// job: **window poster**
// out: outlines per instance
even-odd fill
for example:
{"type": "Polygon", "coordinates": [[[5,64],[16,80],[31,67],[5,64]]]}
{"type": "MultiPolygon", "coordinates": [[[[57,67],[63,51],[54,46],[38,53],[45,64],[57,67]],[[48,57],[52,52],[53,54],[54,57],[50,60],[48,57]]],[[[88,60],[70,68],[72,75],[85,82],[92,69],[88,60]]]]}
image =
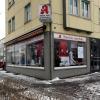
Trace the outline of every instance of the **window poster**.
{"type": "Polygon", "coordinates": [[[83,47],[78,47],[78,58],[84,58],[84,51],[83,47]]]}

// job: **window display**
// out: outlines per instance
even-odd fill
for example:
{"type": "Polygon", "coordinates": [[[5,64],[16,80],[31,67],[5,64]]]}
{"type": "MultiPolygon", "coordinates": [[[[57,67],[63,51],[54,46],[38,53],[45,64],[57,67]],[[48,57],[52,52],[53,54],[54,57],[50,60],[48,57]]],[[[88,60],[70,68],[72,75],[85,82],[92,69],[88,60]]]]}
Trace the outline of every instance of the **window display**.
{"type": "Polygon", "coordinates": [[[59,33],[57,38],[57,34],[55,34],[54,47],[54,52],[55,62],[54,60],[55,64],[55,67],[62,67],[66,66],[64,67],[71,66],[77,66],[84,65],[86,64],[85,57],[86,50],[85,49],[85,41],[81,39],[83,38],[79,37],[75,37],[77,36],[73,37],[69,36],[69,37],[68,39],[68,35],[60,35],[59,33]]]}
{"type": "Polygon", "coordinates": [[[15,53],[14,51],[15,57],[15,64],[20,65],[25,65],[26,63],[26,45],[23,43],[19,44],[16,44],[15,47],[15,51],[14,49],[15,53]]]}
{"type": "Polygon", "coordinates": [[[44,61],[43,48],[43,41],[44,40],[40,41],[28,44],[27,47],[27,62],[26,60],[27,64],[27,65],[31,65],[32,66],[36,65],[40,66],[44,66],[44,61]]]}
{"type": "Polygon", "coordinates": [[[15,64],[14,55],[14,45],[12,46],[7,47],[7,63],[10,64],[15,64]]]}
{"type": "Polygon", "coordinates": [[[12,46],[8,46],[7,49],[7,64],[21,66],[35,66],[33,67],[39,66],[43,67],[44,65],[44,47],[43,38],[44,38],[42,34],[41,36],[37,36],[37,37],[24,42],[18,43],[12,46]]]}

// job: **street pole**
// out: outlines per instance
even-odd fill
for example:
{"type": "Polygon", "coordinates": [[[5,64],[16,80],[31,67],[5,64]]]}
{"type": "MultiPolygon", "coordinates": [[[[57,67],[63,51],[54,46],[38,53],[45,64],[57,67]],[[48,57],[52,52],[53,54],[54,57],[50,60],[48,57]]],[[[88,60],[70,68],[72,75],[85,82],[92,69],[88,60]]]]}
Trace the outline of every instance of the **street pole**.
{"type": "MultiPolygon", "coordinates": [[[[50,33],[49,32],[50,40],[50,79],[52,79],[52,73],[53,69],[52,71],[53,65],[53,58],[52,60],[53,56],[53,52],[52,43],[53,45],[52,40],[52,36],[53,38],[52,33],[52,21],[49,23],[50,33]]],[[[51,0],[49,0],[49,2],[51,13],[51,17],[52,15],[52,11],[51,0]]],[[[51,19],[52,20],[52,16],[51,19]]]]}

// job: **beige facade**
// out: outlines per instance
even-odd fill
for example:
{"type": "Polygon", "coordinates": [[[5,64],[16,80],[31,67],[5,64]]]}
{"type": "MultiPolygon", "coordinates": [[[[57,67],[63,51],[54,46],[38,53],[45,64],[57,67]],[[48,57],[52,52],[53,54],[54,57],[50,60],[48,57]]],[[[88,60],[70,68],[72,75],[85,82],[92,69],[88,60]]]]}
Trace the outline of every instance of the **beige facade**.
{"type": "Polygon", "coordinates": [[[7,1],[9,0],[6,0],[6,42],[22,35],[31,31],[31,30],[35,30],[37,28],[42,26],[42,24],[39,20],[38,15],[38,10],[39,4],[43,4],[48,3],[48,0],[33,0],[35,1],[31,0],[15,0],[15,2],[10,9],[8,6],[8,2],[7,1]],[[31,13],[32,19],[29,23],[25,24],[24,19],[24,9],[25,5],[29,4],[27,3],[31,3],[31,13]],[[8,23],[9,19],[11,19],[14,15],[15,17],[15,21],[16,19],[15,24],[15,31],[11,33],[8,33],[8,23]]]}
{"type": "MultiPolygon", "coordinates": [[[[38,15],[39,4],[45,4],[49,3],[49,0],[19,0],[15,0],[15,4],[9,9],[8,8],[8,0],[6,2],[6,42],[20,36],[24,34],[41,26],[42,26],[42,24],[39,20],[38,15]],[[24,23],[24,9],[25,5],[29,3],[30,1],[31,3],[32,17],[32,21],[31,21],[27,24],[24,23]],[[16,20],[15,25],[15,31],[11,33],[8,34],[8,20],[12,18],[14,15],[16,20]]],[[[86,19],[80,16],[76,16],[69,14],[69,0],[66,0],[66,11],[67,27],[78,29],[89,31],[92,33],[90,34],[83,34],[85,33],[81,31],[82,35],[81,33],[81,36],[94,37],[99,38],[100,36],[100,14],[99,10],[100,6],[100,0],[90,0],[90,19],[86,19]]],[[[80,33],[74,32],[73,34],[73,30],[68,31],[64,30],[63,25],[63,3],[62,5],[63,0],[51,0],[52,12],[52,31],[57,32],[66,33],[71,34],[80,35],[80,33]]]]}
{"type": "MultiPolygon", "coordinates": [[[[16,43],[22,41],[17,39],[21,38],[20,37],[25,35],[26,34],[27,34],[24,40],[24,42],[27,36],[30,32],[42,27],[43,25],[44,24],[40,22],[38,14],[39,12],[39,5],[42,4],[49,4],[50,2],[51,1],[52,21],[51,25],[47,24],[45,24],[46,26],[46,30],[42,32],[42,35],[44,35],[44,42],[45,40],[44,47],[45,51],[44,52],[44,59],[45,65],[44,63],[45,69],[44,67],[45,70],[40,71],[42,70],[36,71],[32,70],[27,68],[27,70],[23,72],[23,70],[21,66],[19,71],[19,69],[17,66],[16,69],[17,70],[21,73],[21,72],[25,74],[26,72],[28,76],[29,75],[34,76],[46,79],[51,79],[58,76],[62,78],[63,77],[67,77],[75,75],[83,74],[91,72],[90,71],[90,47],[91,49],[90,42],[89,38],[95,38],[99,39],[100,37],[100,0],[10,0],[6,0],[6,31],[5,44],[8,43],[9,45],[6,46],[12,45],[16,45],[16,43]],[[74,66],[63,68],[54,68],[54,51],[55,53],[54,47],[55,37],[60,40],[59,37],[56,37],[57,33],[59,34],[63,34],[62,37],[66,40],[64,37],[65,34],[67,38],[67,34],[69,39],[68,39],[70,43],[73,42],[72,40],[79,42],[83,42],[82,43],[81,45],[85,47],[84,48],[80,48],[81,52],[86,52],[81,55],[81,58],[85,58],[85,60],[83,65],[81,65],[73,67],[74,66]],[[31,10],[30,16],[32,17],[30,19],[26,24],[25,19],[25,8],[27,4],[30,4],[31,10]],[[15,18],[15,28],[12,32],[12,26],[13,18],[15,18]],[[76,5],[75,1],[79,1],[78,2],[76,5]],[[9,27],[11,28],[10,33],[9,31],[9,27]],[[84,2],[87,4],[82,4],[84,2]],[[33,71],[34,71],[34,75],[33,75],[33,71]],[[42,74],[38,74],[38,72],[40,73],[42,74]],[[75,10],[76,8],[76,12],[75,10]],[[63,70],[63,74],[62,72],[63,70]]],[[[13,70],[13,67],[9,67],[8,71],[9,70],[13,70]]],[[[37,33],[35,32],[31,33],[33,34],[37,33]]],[[[76,51],[79,49],[78,46],[76,51]]],[[[81,59],[81,61],[83,61],[84,59],[81,59]]],[[[65,59],[64,56],[63,59],[65,59]]],[[[14,72],[16,72],[15,69],[14,72]]]]}
{"type": "Polygon", "coordinates": [[[72,28],[85,30],[87,31],[91,31],[91,34],[83,34],[85,33],[81,34],[76,32],[73,33],[73,30],[72,32],[68,31],[68,32],[65,30],[64,29],[62,26],[63,26],[63,22],[62,18],[63,20],[63,16],[62,7],[63,9],[62,4],[62,0],[52,0],[53,17],[53,21],[52,30],[58,32],[71,34],[75,35],[73,34],[78,35],[76,34],[83,36],[89,37],[93,37],[100,38],[100,33],[99,35],[100,31],[100,14],[99,10],[100,6],[100,0],[90,0],[90,19],[86,19],[80,16],[76,16],[69,14],[69,1],[71,0],[66,0],[66,15],[67,23],[66,23],[68,27],[72,28]],[[56,29],[54,28],[55,26],[56,28],[56,29]]]}

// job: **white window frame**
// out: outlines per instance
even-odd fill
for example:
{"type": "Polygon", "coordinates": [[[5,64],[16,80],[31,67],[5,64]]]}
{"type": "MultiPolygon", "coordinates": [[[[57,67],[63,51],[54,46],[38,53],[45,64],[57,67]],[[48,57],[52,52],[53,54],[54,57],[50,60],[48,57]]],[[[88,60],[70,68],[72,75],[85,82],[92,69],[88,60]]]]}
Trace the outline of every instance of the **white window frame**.
{"type": "Polygon", "coordinates": [[[81,0],[81,3],[82,15],[81,14],[82,17],[90,19],[90,1],[81,0]],[[88,7],[88,8],[85,7],[89,6],[88,7]]]}
{"type": "Polygon", "coordinates": [[[78,16],[79,14],[79,0],[69,0],[69,10],[70,14],[78,16]]]}

